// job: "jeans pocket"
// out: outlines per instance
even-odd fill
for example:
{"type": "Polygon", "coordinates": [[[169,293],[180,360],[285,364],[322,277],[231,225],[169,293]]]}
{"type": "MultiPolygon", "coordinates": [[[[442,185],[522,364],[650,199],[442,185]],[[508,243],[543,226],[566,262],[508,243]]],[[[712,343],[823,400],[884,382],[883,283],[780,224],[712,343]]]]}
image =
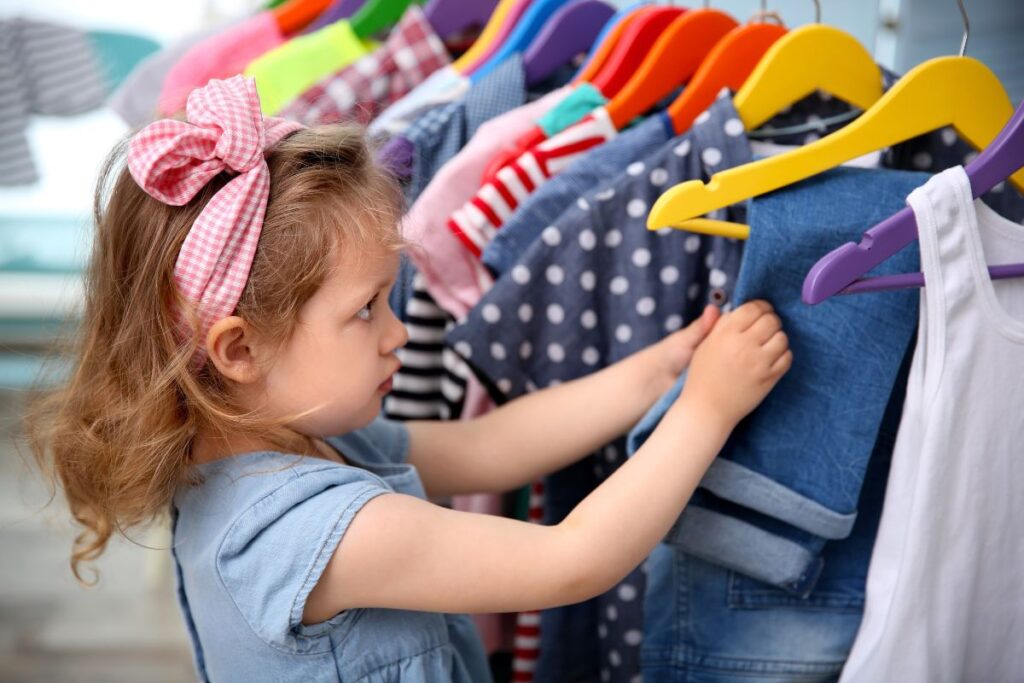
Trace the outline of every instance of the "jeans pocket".
{"type": "Polygon", "coordinates": [[[769,609],[782,607],[839,612],[861,612],[864,606],[863,579],[830,579],[823,577],[808,596],[801,597],[773,586],[730,571],[728,581],[727,603],[730,609],[769,609]]]}

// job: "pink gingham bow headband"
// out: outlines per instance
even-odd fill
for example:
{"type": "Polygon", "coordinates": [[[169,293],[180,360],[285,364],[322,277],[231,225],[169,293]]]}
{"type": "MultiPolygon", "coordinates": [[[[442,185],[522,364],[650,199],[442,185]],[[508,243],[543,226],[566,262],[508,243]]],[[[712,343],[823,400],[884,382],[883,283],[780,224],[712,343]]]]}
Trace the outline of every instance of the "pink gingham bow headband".
{"type": "Polygon", "coordinates": [[[149,124],[131,139],[128,157],[129,172],[142,189],[155,199],[173,206],[185,205],[213,178],[227,169],[239,173],[211,198],[192,226],[180,250],[174,270],[175,283],[184,297],[197,306],[200,346],[193,361],[198,368],[206,358],[205,337],[214,322],[233,313],[245,287],[263,223],[271,185],[264,153],[287,135],[304,126],[273,117],[264,120],[253,79],[237,76],[224,80],[214,80],[189,94],[186,109],[187,122],[165,119],[149,124]]]}

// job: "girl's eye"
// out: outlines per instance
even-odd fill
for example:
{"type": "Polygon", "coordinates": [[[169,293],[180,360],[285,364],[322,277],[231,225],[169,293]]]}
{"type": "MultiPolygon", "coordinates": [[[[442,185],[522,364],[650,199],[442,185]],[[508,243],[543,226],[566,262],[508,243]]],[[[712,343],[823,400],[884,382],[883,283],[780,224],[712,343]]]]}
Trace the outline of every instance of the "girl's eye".
{"type": "Polygon", "coordinates": [[[379,298],[379,294],[377,294],[363,307],[357,312],[357,317],[365,321],[369,321],[372,319],[373,309],[379,298]]]}

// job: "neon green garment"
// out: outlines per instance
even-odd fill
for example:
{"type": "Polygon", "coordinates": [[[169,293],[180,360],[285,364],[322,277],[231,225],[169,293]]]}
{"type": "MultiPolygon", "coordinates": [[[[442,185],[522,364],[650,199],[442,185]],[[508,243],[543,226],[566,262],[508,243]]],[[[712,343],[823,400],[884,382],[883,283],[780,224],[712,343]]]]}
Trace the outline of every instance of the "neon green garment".
{"type": "Polygon", "coordinates": [[[596,87],[589,83],[584,82],[576,87],[570,94],[550,111],[537,121],[537,125],[542,129],[547,137],[551,137],[579,121],[596,109],[607,104],[608,100],[596,87]]]}
{"type": "Polygon", "coordinates": [[[244,74],[254,77],[262,105],[263,113],[273,116],[292,100],[321,79],[340,70],[376,48],[376,42],[362,40],[355,34],[348,21],[339,21],[313,33],[297,37],[259,57],[248,65],[244,74]]]}

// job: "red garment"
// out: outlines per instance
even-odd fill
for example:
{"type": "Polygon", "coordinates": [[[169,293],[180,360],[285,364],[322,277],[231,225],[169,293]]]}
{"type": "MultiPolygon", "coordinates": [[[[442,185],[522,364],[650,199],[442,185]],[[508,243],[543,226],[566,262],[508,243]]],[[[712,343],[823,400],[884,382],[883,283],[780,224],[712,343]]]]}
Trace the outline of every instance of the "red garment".
{"type": "Polygon", "coordinates": [[[604,108],[599,108],[575,125],[533,147],[498,172],[492,181],[483,185],[471,199],[452,215],[447,224],[449,229],[456,235],[468,251],[478,258],[499,229],[524,199],[548,179],[556,175],[591,149],[617,136],[617,130],[604,108]]]}

